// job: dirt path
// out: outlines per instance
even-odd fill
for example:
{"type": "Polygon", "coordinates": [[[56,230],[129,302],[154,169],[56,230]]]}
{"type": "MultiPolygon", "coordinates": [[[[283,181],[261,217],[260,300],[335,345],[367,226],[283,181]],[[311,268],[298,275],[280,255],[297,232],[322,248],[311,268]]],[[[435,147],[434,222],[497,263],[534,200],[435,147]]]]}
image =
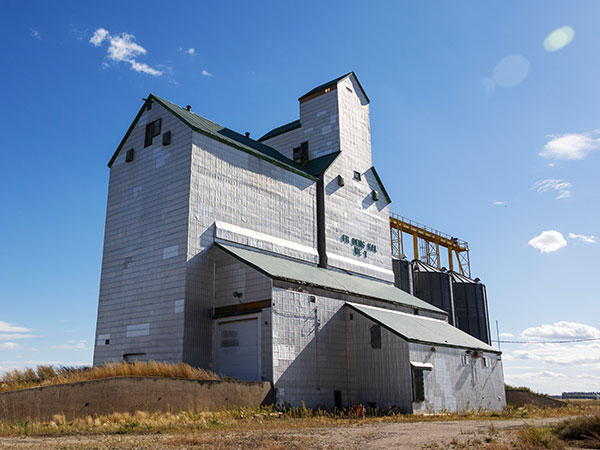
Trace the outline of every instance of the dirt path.
{"type": "Polygon", "coordinates": [[[322,428],[294,429],[271,429],[244,431],[208,431],[193,433],[142,435],[109,435],[11,438],[0,438],[0,448],[6,449],[129,449],[190,448],[208,448],[237,449],[252,448],[283,449],[295,448],[324,449],[351,448],[391,449],[447,448],[452,441],[475,444],[490,438],[500,442],[508,440],[510,431],[528,424],[540,426],[558,422],[566,418],[550,418],[548,419],[439,421],[404,423],[378,423],[322,428]]]}

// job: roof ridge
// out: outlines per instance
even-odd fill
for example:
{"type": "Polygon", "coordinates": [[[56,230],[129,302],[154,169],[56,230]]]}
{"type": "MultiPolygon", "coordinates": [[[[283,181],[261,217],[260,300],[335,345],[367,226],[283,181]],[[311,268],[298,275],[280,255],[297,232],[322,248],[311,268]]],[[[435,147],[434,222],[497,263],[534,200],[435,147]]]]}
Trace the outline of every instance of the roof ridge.
{"type": "MultiPolygon", "coordinates": [[[[205,135],[237,149],[253,155],[278,166],[315,181],[315,177],[304,170],[293,161],[286,157],[275,149],[269,146],[237,132],[186,109],[155,94],[149,93],[147,101],[153,99],[170,112],[195,131],[205,135]]],[[[144,103],[113,156],[108,164],[110,168],[129,136],[144,110],[145,104],[144,103]]]]}

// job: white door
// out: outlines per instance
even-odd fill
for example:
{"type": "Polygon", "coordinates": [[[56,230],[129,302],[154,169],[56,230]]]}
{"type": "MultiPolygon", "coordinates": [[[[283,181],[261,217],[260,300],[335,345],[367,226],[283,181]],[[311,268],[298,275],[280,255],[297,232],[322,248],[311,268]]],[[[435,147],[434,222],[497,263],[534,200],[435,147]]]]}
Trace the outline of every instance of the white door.
{"type": "Polygon", "coordinates": [[[224,375],[233,377],[239,380],[256,381],[260,381],[259,352],[259,334],[258,317],[226,321],[219,321],[216,325],[216,360],[215,362],[216,372],[224,375]]]}

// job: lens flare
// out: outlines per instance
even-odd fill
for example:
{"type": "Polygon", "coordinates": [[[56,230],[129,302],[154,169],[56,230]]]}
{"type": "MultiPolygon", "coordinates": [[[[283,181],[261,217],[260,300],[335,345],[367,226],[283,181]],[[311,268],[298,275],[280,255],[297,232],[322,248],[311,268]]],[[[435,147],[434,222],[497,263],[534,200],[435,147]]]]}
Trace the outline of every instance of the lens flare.
{"type": "Polygon", "coordinates": [[[572,41],[574,37],[574,31],[571,27],[567,26],[563,26],[553,31],[544,39],[543,46],[546,51],[553,52],[561,49],[568,45],[572,41]]]}
{"type": "Polygon", "coordinates": [[[525,80],[528,74],[530,65],[528,60],[522,55],[509,55],[500,60],[493,70],[493,79],[498,86],[505,87],[512,87],[520,83],[525,80]]]}

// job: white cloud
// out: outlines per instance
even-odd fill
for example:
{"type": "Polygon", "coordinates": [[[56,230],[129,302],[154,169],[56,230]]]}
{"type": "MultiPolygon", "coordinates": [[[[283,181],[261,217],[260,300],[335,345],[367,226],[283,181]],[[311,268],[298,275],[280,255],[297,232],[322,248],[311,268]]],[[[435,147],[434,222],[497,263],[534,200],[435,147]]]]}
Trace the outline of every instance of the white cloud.
{"type": "Polygon", "coordinates": [[[132,69],[136,71],[137,72],[141,72],[155,76],[159,76],[162,75],[162,72],[156,69],[152,68],[146,64],[144,63],[140,63],[136,61],[132,60],[133,61],[128,61],[131,63],[132,69]]]}
{"type": "Polygon", "coordinates": [[[574,31],[571,27],[567,26],[563,26],[554,30],[544,39],[543,46],[545,50],[551,52],[559,50],[563,48],[570,43],[573,39],[574,35],[574,31]]]}
{"type": "Polygon", "coordinates": [[[103,41],[107,38],[109,34],[107,30],[103,28],[98,28],[94,33],[92,37],[89,41],[91,43],[96,47],[100,46],[103,41]]]}
{"type": "Polygon", "coordinates": [[[30,334],[14,333],[11,333],[7,334],[0,334],[0,341],[10,340],[17,339],[25,339],[37,337],[37,336],[30,334]]]}
{"type": "Polygon", "coordinates": [[[8,323],[0,320],[0,333],[28,332],[33,330],[24,327],[13,325],[15,324],[8,323]]]}
{"type": "Polygon", "coordinates": [[[0,350],[11,350],[19,348],[19,344],[11,342],[7,342],[5,343],[0,343],[0,350]]]}
{"type": "Polygon", "coordinates": [[[600,148],[600,138],[596,138],[586,134],[581,134],[569,133],[564,135],[552,136],[551,140],[545,144],[544,148],[539,154],[542,158],[567,160],[582,160],[591,152],[600,148]]]}
{"type": "Polygon", "coordinates": [[[600,330],[592,326],[573,322],[562,321],[552,324],[546,324],[536,327],[526,328],[520,335],[521,338],[529,340],[562,340],[585,339],[589,339],[600,338],[600,330]]]}
{"type": "Polygon", "coordinates": [[[499,336],[502,337],[506,338],[511,337],[511,338],[515,336],[511,333],[505,332],[502,333],[500,333],[499,336]]]}
{"type": "Polygon", "coordinates": [[[50,348],[54,349],[63,350],[67,349],[72,350],[80,350],[89,349],[91,348],[86,346],[86,340],[81,340],[77,341],[73,340],[68,340],[65,344],[59,345],[54,345],[50,348]]]}
{"type": "Polygon", "coordinates": [[[571,365],[575,364],[582,365],[596,364],[600,363],[600,344],[596,343],[579,343],[575,344],[527,344],[524,349],[512,351],[512,355],[517,359],[538,361],[550,364],[565,365],[571,365]]]}
{"type": "Polygon", "coordinates": [[[557,179],[538,180],[530,189],[540,193],[546,192],[551,190],[557,193],[556,199],[562,199],[571,197],[573,192],[572,189],[572,183],[563,180],[557,179]]]}
{"type": "Polygon", "coordinates": [[[495,200],[492,202],[492,206],[507,206],[508,204],[509,203],[505,201],[501,201],[495,200]]]}
{"type": "Polygon", "coordinates": [[[534,248],[538,249],[542,253],[549,253],[554,252],[567,245],[567,241],[566,241],[561,233],[557,231],[553,230],[546,230],[548,231],[543,231],[540,235],[536,236],[527,243],[534,248]]]}
{"type": "Polygon", "coordinates": [[[185,51],[188,54],[192,56],[195,56],[197,54],[195,49],[193,48],[189,48],[189,49],[185,51]]]}
{"type": "Polygon", "coordinates": [[[107,30],[100,28],[95,31],[89,42],[98,48],[105,40],[109,40],[109,45],[107,53],[107,58],[116,64],[120,62],[125,62],[130,64],[132,70],[137,72],[149,74],[155,76],[160,76],[163,72],[147,65],[147,64],[138,62],[135,58],[138,56],[147,54],[147,50],[137,43],[134,35],[127,33],[115,36],[111,35],[107,30]]]}
{"type": "Polygon", "coordinates": [[[576,234],[571,232],[568,236],[569,239],[573,239],[580,240],[586,243],[596,243],[597,241],[596,237],[592,235],[590,235],[576,234]]]}
{"type": "Polygon", "coordinates": [[[527,386],[538,392],[543,392],[557,394],[567,391],[598,391],[597,387],[600,382],[600,341],[574,342],[568,342],[584,339],[600,339],[600,329],[590,325],[576,322],[561,321],[551,324],[545,324],[525,329],[519,334],[519,338],[530,343],[517,345],[513,344],[507,344],[502,357],[505,362],[505,381],[512,385],[527,386]],[[550,343],[546,341],[568,341],[565,343],[550,343]]]}
{"type": "Polygon", "coordinates": [[[209,72],[203,69],[201,73],[203,76],[212,77],[212,73],[209,72]]]}
{"type": "Polygon", "coordinates": [[[30,29],[30,32],[31,36],[39,40],[42,40],[40,32],[36,30],[32,29],[30,29]]]}

